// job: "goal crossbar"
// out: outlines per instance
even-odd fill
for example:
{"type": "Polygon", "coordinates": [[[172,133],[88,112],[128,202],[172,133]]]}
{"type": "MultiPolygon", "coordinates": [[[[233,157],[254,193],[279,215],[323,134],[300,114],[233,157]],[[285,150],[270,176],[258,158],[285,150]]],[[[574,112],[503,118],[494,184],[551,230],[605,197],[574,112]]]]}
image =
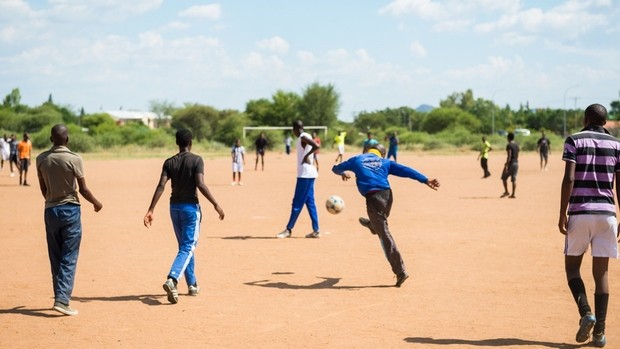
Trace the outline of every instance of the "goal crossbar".
{"type": "MultiPolygon", "coordinates": [[[[243,127],[243,137],[245,140],[247,132],[247,131],[252,130],[293,130],[292,126],[246,126],[248,127],[243,127]]],[[[327,137],[328,127],[326,126],[304,126],[304,129],[315,129],[322,130],[324,131],[324,135],[325,139],[327,137]]]]}

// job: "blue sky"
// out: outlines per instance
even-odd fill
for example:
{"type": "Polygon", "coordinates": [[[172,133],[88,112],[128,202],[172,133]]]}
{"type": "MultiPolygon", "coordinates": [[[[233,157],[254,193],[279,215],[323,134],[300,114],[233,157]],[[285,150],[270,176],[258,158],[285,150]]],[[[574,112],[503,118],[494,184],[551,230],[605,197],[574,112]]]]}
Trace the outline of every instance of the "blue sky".
{"type": "Polygon", "coordinates": [[[15,88],[20,88],[23,104],[40,105],[51,93],[56,103],[93,113],[102,110],[147,110],[151,100],[166,101],[181,107],[184,103],[200,103],[223,109],[244,110],[246,101],[270,97],[278,90],[300,93],[311,83],[334,84],[341,97],[340,120],[351,121],[356,112],[425,104],[436,105],[452,93],[472,89],[476,98],[481,97],[515,109],[528,102],[531,108],[583,108],[594,102],[608,106],[611,101],[620,99],[620,5],[612,0],[535,1],[515,0],[405,0],[383,1],[334,0],[279,0],[210,2],[189,0],[54,0],[44,1],[0,0],[0,98],[15,88]]]}

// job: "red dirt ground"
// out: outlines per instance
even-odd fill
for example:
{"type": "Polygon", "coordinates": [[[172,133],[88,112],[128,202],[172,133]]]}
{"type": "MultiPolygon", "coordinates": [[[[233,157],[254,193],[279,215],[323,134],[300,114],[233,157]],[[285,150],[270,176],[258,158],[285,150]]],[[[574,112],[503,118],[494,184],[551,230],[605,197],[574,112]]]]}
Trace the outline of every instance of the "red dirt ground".
{"type": "MultiPolygon", "coordinates": [[[[365,213],[364,200],[356,191],[354,181],[344,182],[330,171],[335,153],[321,153],[321,169],[315,192],[320,205],[321,239],[302,238],[311,230],[307,211],[303,211],[290,239],[275,239],[288,220],[295,179],[294,157],[272,151],[267,154],[265,171],[253,171],[254,154],[249,153],[242,187],[232,187],[230,158],[205,156],[207,184],[227,215],[224,221],[218,221],[215,212],[203,197],[202,235],[196,251],[198,279],[202,289],[199,297],[187,297],[185,283],[181,282],[179,304],[168,304],[162,286],[177,248],[167,211],[167,193],[159,203],[153,227],[147,230],[141,223],[156,184],[163,159],[98,160],[85,156],[86,182],[105,207],[95,214],[90,205],[83,205],[84,232],[72,304],[80,313],[76,317],[60,316],[51,309],[53,300],[43,221],[43,200],[37,185],[36,171],[30,171],[31,187],[20,187],[6,168],[0,172],[0,281],[0,348],[157,348],[161,347],[198,348],[460,348],[500,347],[505,348],[577,348],[574,338],[579,318],[563,273],[563,237],[556,228],[563,163],[558,152],[552,153],[548,172],[540,172],[536,153],[522,154],[516,199],[499,199],[502,189],[499,175],[506,153],[494,150],[489,161],[492,176],[485,180],[474,153],[455,155],[401,154],[400,161],[442,181],[438,193],[414,181],[392,177],[395,200],[389,224],[412,277],[400,288],[391,287],[395,281],[376,237],[360,226],[356,219],[365,213]],[[331,215],[321,206],[332,193],[341,196],[348,206],[340,215],[331,215]]],[[[608,348],[620,348],[620,311],[618,263],[612,260],[610,274],[612,292],[608,318],[608,348]]],[[[593,304],[593,286],[589,253],[582,271],[593,304]]]]}

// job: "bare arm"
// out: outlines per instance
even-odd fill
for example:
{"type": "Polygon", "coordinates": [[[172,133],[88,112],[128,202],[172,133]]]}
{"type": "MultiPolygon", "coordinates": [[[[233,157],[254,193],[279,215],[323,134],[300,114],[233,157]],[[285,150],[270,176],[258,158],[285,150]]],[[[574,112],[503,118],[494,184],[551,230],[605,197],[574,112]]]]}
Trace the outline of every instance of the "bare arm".
{"type": "Polygon", "coordinates": [[[208,188],[204,182],[204,174],[198,172],[195,177],[196,179],[196,185],[199,190],[208,201],[212,204],[214,208],[217,212],[220,220],[223,220],[225,215],[224,212],[210,192],[208,188]]]}
{"type": "Polygon", "coordinates": [[[156,205],[164,191],[165,185],[167,183],[168,179],[167,175],[163,172],[162,173],[158,185],[157,185],[154,193],[149,207],[145,216],[143,220],[145,227],[149,228],[154,219],[153,215],[154,215],[153,211],[154,211],[156,205]]]}
{"type": "MultiPolygon", "coordinates": [[[[620,195],[619,191],[620,187],[619,188],[620,182],[620,178],[616,172],[614,175],[615,179],[616,197],[616,202],[620,204],[620,195]]],[[[620,243],[620,226],[619,224],[617,234],[618,240],[620,243]]]]}
{"type": "Polygon", "coordinates": [[[95,212],[99,212],[102,208],[103,207],[101,203],[97,200],[88,187],[87,188],[86,182],[84,177],[80,178],[77,178],[77,182],[79,187],[79,192],[86,200],[92,204],[93,204],[94,210],[95,212]]]}
{"type": "Polygon", "coordinates": [[[47,191],[47,187],[43,179],[43,176],[40,170],[37,167],[37,172],[40,189],[43,196],[44,198],[47,191]]]}
{"type": "Polygon", "coordinates": [[[561,198],[560,205],[559,218],[558,225],[560,233],[566,235],[567,230],[568,218],[567,213],[570,196],[573,188],[576,163],[567,161],[565,167],[565,171],[561,187],[561,198]]]}
{"type": "Polygon", "coordinates": [[[302,161],[302,163],[306,163],[310,164],[309,159],[308,161],[308,156],[313,153],[320,148],[320,146],[310,138],[304,137],[303,136],[301,140],[302,144],[302,147],[306,148],[304,147],[309,144],[312,148],[304,157],[302,161]]]}

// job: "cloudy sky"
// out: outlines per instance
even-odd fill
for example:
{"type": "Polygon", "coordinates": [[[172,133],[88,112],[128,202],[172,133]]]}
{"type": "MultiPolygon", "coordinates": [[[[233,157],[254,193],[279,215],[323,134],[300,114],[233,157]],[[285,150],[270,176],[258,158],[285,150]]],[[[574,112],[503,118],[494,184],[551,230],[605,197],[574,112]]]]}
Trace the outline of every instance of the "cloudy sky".
{"type": "Polygon", "coordinates": [[[22,103],[32,106],[40,105],[52,94],[54,102],[91,113],[103,110],[125,109],[146,110],[151,100],[166,101],[181,107],[186,102],[210,105],[220,109],[244,110],[246,101],[270,97],[278,90],[301,93],[310,83],[333,84],[341,96],[340,120],[350,121],[355,113],[403,106],[436,105],[449,94],[472,89],[475,95],[515,109],[528,102],[530,107],[583,108],[594,101],[607,105],[620,97],[620,4],[613,0],[532,1],[528,0],[314,0],[208,1],[186,0],[52,0],[46,1],[0,0],[0,98],[15,88],[20,88],[22,103]]]}

